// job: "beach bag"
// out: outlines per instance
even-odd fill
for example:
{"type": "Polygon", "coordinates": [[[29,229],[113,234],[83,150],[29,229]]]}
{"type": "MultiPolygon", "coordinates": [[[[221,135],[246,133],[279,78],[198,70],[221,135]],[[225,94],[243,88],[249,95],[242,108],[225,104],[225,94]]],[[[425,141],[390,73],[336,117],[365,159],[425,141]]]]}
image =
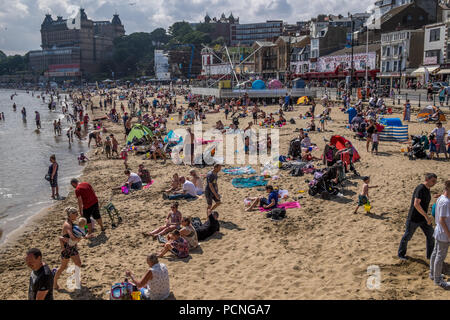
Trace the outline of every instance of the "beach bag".
{"type": "Polygon", "coordinates": [[[110,295],[110,300],[132,300],[133,284],[130,283],[125,281],[125,282],[120,283],[116,283],[111,286],[110,295]]]}
{"type": "Polygon", "coordinates": [[[293,119],[295,118],[291,118],[290,121],[291,124],[296,124],[295,120],[293,119]]]}
{"type": "Polygon", "coordinates": [[[301,167],[295,167],[290,171],[290,175],[293,176],[302,176],[304,175],[303,171],[301,167]]]}
{"type": "Polygon", "coordinates": [[[50,181],[51,180],[51,176],[48,174],[46,174],[44,178],[45,180],[50,181]]]}
{"type": "Polygon", "coordinates": [[[286,209],[284,208],[275,208],[268,212],[266,216],[267,218],[271,218],[275,220],[280,220],[284,218],[285,218],[286,214],[286,209]]]}

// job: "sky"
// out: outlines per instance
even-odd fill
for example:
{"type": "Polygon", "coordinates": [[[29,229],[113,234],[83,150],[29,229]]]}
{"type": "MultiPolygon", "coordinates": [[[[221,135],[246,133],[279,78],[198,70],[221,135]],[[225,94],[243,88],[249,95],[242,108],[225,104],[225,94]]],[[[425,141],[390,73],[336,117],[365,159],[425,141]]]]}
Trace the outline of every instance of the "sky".
{"type": "Polygon", "coordinates": [[[135,32],[149,32],[159,27],[167,28],[176,21],[201,22],[207,12],[211,18],[218,17],[223,13],[228,17],[232,11],[234,18],[240,17],[240,23],[261,22],[278,19],[290,23],[307,20],[320,14],[341,14],[347,16],[348,13],[365,12],[376,0],[253,0],[249,1],[235,0],[0,0],[0,49],[8,55],[17,54],[24,54],[31,50],[39,50],[41,42],[40,28],[46,13],[51,13],[54,20],[59,15],[65,19],[75,15],[80,6],[84,7],[88,18],[92,20],[111,20],[114,13],[118,12],[127,34],[135,32]]]}

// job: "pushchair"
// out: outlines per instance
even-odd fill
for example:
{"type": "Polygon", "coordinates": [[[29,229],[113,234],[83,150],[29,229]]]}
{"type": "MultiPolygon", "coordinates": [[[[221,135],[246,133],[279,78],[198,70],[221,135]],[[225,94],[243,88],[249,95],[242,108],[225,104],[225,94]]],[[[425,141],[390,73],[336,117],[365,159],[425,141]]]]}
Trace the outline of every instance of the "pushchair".
{"type": "Polygon", "coordinates": [[[315,196],[316,194],[320,194],[321,198],[325,200],[329,200],[331,195],[336,195],[339,193],[339,189],[333,185],[331,176],[330,175],[330,170],[325,169],[325,172],[321,171],[315,171],[313,180],[309,182],[308,195],[315,196]]]}
{"type": "Polygon", "coordinates": [[[294,159],[300,158],[301,160],[302,153],[301,144],[301,140],[297,138],[292,140],[291,141],[290,143],[288,155],[292,157],[294,159]]]}
{"type": "Polygon", "coordinates": [[[424,143],[424,139],[422,139],[422,136],[418,135],[414,136],[412,136],[412,143],[411,150],[409,153],[409,159],[412,160],[419,159],[423,159],[427,158],[426,147],[425,149],[424,143]]]}

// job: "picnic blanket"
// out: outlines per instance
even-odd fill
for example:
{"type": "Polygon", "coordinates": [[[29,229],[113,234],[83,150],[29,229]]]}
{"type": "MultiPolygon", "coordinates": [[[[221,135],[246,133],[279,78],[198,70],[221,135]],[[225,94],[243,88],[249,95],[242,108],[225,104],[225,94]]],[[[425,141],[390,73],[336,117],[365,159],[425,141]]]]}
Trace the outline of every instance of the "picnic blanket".
{"type": "MultiPolygon", "coordinates": [[[[300,202],[285,202],[287,203],[278,204],[278,208],[283,208],[288,209],[295,208],[299,208],[301,207],[299,203],[300,202]]],[[[262,207],[259,207],[259,211],[262,212],[272,211],[270,210],[272,209],[266,209],[262,207]]]]}
{"type": "Polygon", "coordinates": [[[143,184],[143,189],[146,189],[150,187],[154,182],[154,180],[151,180],[151,182],[147,184],[143,184]]]}
{"type": "Polygon", "coordinates": [[[227,174],[236,175],[248,174],[252,174],[256,173],[256,169],[255,171],[251,166],[247,166],[245,167],[238,167],[226,168],[222,169],[223,172],[227,174]]]}
{"type": "Polygon", "coordinates": [[[244,178],[234,178],[232,181],[232,185],[237,188],[250,188],[260,186],[266,186],[268,182],[264,180],[264,176],[252,176],[254,177],[244,178]]]}

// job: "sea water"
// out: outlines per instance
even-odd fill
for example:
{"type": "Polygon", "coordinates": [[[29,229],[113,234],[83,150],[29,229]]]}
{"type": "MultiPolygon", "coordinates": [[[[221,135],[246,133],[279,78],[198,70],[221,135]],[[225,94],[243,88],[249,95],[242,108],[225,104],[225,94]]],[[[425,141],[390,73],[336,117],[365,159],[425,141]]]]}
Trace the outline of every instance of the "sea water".
{"type": "MultiPolygon", "coordinates": [[[[49,156],[55,154],[59,165],[58,178],[59,192],[60,196],[65,196],[74,189],[70,186],[70,180],[80,175],[83,167],[78,164],[77,156],[82,152],[88,152],[86,141],[79,141],[74,135],[74,142],[70,148],[66,132],[69,126],[75,127],[74,123],[68,123],[61,111],[61,105],[57,104],[56,112],[48,110],[49,95],[45,94],[45,102],[40,98],[41,92],[34,92],[34,98],[31,91],[0,89],[0,112],[4,113],[6,120],[0,120],[0,229],[4,229],[0,243],[4,242],[8,234],[24,224],[26,220],[43,209],[52,205],[56,201],[51,199],[51,188],[49,182],[44,179],[50,165],[49,156]],[[62,128],[62,136],[55,136],[53,128],[53,121],[61,118],[62,128]],[[36,131],[35,116],[35,111],[39,111],[41,118],[41,130],[36,131]],[[21,108],[26,107],[27,116],[26,122],[22,120],[21,108]],[[14,101],[17,107],[15,112],[12,108],[14,101]],[[17,94],[11,101],[11,94],[17,94]]],[[[66,94],[61,94],[61,102],[66,94]]],[[[69,101],[69,110],[73,112],[69,101]]]]}

